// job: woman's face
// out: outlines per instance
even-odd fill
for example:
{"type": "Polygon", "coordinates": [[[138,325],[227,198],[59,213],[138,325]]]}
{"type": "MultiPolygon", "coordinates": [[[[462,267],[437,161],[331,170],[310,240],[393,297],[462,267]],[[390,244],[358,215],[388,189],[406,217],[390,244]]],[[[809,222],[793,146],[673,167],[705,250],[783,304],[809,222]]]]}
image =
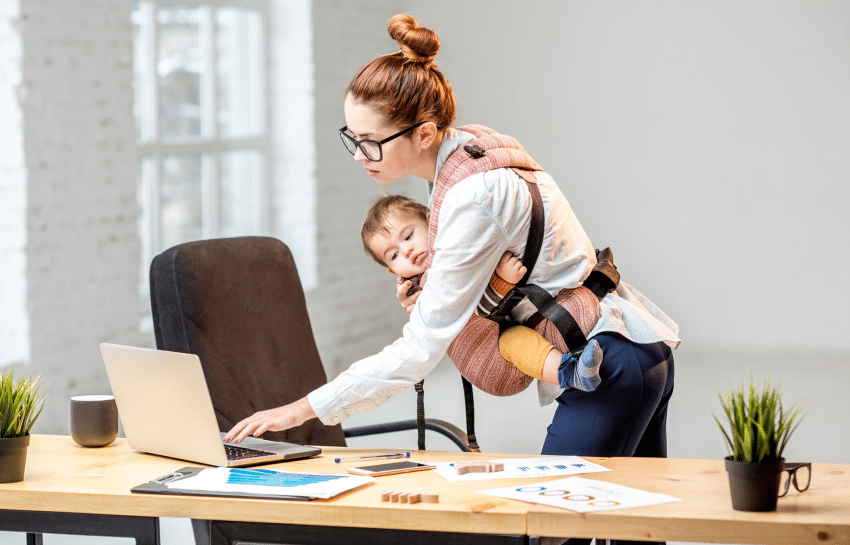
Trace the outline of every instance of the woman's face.
{"type": "MultiPolygon", "coordinates": [[[[355,152],[354,159],[362,163],[368,175],[374,178],[380,184],[387,185],[409,174],[416,174],[415,169],[418,155],[415,143],[418,139],[415,131],[408,134],[398,137],[382,145],[382,161],[374,162],[367,159],[359,148],[355,152]]],[[[346,97],[344,111],[347,127],[357,140],[366,139],[380,141],[408,127],[399,127],[388,124],[383,116],[370,106],[354,102],[350,97],[346,97]]]]}

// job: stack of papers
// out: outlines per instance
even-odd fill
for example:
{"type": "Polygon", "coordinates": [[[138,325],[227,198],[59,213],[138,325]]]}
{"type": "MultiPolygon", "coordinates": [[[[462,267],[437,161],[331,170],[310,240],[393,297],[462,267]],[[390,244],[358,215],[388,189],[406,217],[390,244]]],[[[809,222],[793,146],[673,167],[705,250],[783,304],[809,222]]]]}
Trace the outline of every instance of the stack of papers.
{"type": "Polygon", "coordinates": [[[226,468],[219,467],[204,469],[194,476],[166,483],[168,489],[202,491],[220,493],[234,493],[296,497],[316,499],[327,499],[369,483],[374,480],[370,477],[339,474],[319,474],[259,469],[226,468]]]}

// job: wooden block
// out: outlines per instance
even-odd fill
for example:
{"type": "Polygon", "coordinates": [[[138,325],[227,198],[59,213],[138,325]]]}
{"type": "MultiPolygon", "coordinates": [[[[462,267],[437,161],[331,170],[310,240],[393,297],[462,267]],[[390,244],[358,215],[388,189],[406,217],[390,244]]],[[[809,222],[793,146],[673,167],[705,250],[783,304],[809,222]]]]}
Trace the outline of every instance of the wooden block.
{"type": "Polygon", "coordinates": [[[439,498],[438,494],[426,493],[419,493],[420,500],[425,503],[439,503],[439,498]]]}
{"type": "Polygon", "coordinates": [[[438,503],[438,494],[426,494],[419,492],[411,491],[389,490],[383,490],[381,494],[381,498],[383,502],[407,503],[412,504],[422,502],[438,503]]]}
{"type": "Polygon", "coordinates": [[[455,467],[458,475],[469,473],[485,473],[489,472],[500,471],[504,469],[504,464],[495,464],[486,460],[474,461],[456,462],[455,467]],[[496,469],[496,466],[500,466],[500,469],[496,469]]]}

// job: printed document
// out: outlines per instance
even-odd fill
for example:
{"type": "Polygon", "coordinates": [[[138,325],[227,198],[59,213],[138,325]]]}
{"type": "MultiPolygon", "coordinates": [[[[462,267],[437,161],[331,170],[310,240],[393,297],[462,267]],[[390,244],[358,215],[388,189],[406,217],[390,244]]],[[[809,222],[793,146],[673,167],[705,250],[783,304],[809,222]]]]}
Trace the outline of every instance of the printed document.
{"type": "Polygon", "coordinates": [[[342,474],[320,474],[285,471],[277,471],[265,469],[229,468],[218,467],[204,469],[194,476],[167,483],[166,487],[181,490],[189,490],[215,492],[234,492],[261,495],[295,496],[318,499],[327,499],[347,491],[352,490],[373,481],[371,477],[342,474]]]}
{"type": "Polygon", "coordinates": [[[559,457],[519,458],[501,459],[487,459],[488,462],[504,464],[504,470],[490,473],[466,473],[458,475],[453,462],[436,463],[436,472],[450,481],[472,481],[511,478],[544,477],[581,474],[594,472],[609,471],[609,469],[576,456],[561,456],[559,457]]]}

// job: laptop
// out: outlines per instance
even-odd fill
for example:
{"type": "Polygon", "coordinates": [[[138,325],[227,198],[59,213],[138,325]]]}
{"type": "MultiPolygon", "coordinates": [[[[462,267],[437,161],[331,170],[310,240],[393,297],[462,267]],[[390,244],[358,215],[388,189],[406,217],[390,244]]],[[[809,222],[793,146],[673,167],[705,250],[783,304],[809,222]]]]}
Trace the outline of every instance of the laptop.
{"type": "Polygon", "coordinates": [[[312,457],[320,453],[320,448],[248,437],[238,445],[223,442],[224,432],[220,432],[200,361],[198,355],[102,343],[100,349],[128,444],[134,450],[213,466],[238,467],[312,457]]]}

